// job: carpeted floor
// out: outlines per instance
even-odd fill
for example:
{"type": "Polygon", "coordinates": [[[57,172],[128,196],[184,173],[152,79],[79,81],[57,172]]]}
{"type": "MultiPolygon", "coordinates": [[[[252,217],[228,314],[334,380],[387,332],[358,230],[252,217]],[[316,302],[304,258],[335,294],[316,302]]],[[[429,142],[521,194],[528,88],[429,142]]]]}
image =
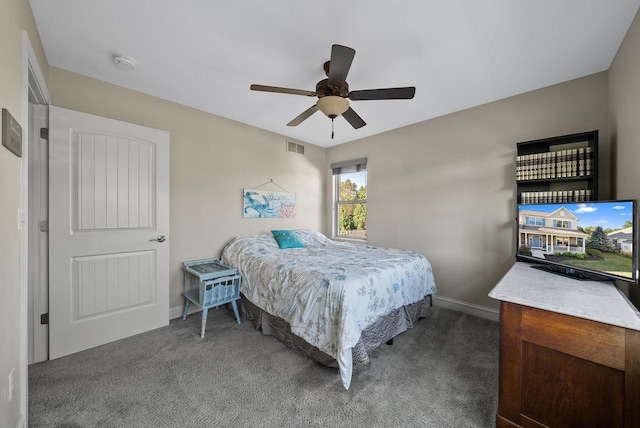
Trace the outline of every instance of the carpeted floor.
{"type": "Polygon", "coordinates": [[[498,323],[434,306],[429,317],[418,321],[414,328],[395,338],[393,346],[383,345],[374,352],[369,365],[356,368],[350,389],[344,391],[337,369],[322,366],[253,329],[248,321],[238,325],[228,310],[210,310],[205,339],[199,337],[200,315],[195,313],[186,320],[175,319],[166,327],[56,360],[35,364],[29,367],[29,427],[40,427],[387,427],[494,427],[497,404],[498,370],[498,323]]]}

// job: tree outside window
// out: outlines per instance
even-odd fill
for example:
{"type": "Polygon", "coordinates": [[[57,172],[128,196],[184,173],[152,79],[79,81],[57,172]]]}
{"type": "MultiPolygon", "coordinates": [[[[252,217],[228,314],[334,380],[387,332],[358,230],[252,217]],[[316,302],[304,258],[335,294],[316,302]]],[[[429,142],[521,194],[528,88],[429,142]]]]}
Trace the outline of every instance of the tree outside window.
{"type": "Polygon", "coordinates": [[[366,170],[354,173],[349,173],[336,175],[338,195],[337,201],[337,207],[338,211],[337,220],[338,236],[362,239],[366,239],[366,217],[367,213],[366,206],[367,191],[366,186],[366,170]]]}

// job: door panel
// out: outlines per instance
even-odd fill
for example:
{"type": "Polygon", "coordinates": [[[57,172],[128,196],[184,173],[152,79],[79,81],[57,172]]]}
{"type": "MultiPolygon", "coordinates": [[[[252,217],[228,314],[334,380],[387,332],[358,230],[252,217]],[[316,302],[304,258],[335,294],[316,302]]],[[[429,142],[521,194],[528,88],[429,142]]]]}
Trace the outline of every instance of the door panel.
{"type": "Polygon", "coordinates": [[[153,304],[155,299],[155,251],[140,251],[131,253],[109,254],[102,254],[72,258],[72,295],[74,312],[72,318],[76,321],[134,308],[141,306],[153,304]]]}
{"type": "Polygon", "coordinates": [[[78,208],[79,230],[153,228],[155,222],[153,217],[155,204],[154,183],[154,172],[155,146],[149,143],[103,135],[82,133],[78,137],[78,181],[73,184],[79,187],[79,199],[78,208]]]}
{"type": "Polygon", "coordinates": [[[50,116],[50,358],[56,358],[166,325],[169,319],[168,294],[169,242],[151,241],[159,235],[169,236],[169,136],[167,132],[51,106],[50,116]]]}

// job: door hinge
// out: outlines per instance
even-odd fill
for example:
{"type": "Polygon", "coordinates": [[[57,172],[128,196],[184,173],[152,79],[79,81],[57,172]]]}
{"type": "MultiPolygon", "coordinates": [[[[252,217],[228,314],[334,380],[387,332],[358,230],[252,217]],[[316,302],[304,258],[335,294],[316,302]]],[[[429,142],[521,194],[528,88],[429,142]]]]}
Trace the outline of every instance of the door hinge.
{"type": "Polygon", "coordinates": [[[48,325],[49,323],[49,313],[43,313],[45,314],[41,314],[40,320],[40,324],[43,325],[48,325]]]}
{"type": "Polygon", "coordinates": [[[43,232],[49,232],[49,226],[48,221],[41,221],[39,225],[40,231],[43,232]]]}
{"type": "Polygon", "coordinates": [[[40,138],[42,139],[49,140],[49,129],[47,128],[40,128],[40,138]]]}

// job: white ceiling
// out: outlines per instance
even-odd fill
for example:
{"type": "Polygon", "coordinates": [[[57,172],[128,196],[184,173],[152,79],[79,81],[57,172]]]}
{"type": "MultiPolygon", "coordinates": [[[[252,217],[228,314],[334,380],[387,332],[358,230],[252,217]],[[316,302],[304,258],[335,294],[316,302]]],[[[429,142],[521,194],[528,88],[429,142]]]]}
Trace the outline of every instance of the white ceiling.
{"type": "Polygon", "coordinates": [[[321,1],[271,0],[219,1],[203,0],[30,0],[49,65],[58,67],[324,147],[328,147],[608,69],[640,5],[640,0],[407,0],[399,2],[372,0],[327,0],[321,1]],[[412,86],[417,88],[414,100],[351,101],[351,106],[368,125],[355,131],[342,117],[335,120],[335,139],[331,139],[331,121],[319,111],[295,128],[285,124],[315,103],[315,98],[296,95],[249,91],[251,83],[315,91],[315,84],[325,77],[322,64],[330,58],[331,44],[342,44],[357,50],[347,81],[351,90],[412,86]],[[117,67],[112,59],[117,54],[134,59],[138,66],[132,72],[117,67]]]}

